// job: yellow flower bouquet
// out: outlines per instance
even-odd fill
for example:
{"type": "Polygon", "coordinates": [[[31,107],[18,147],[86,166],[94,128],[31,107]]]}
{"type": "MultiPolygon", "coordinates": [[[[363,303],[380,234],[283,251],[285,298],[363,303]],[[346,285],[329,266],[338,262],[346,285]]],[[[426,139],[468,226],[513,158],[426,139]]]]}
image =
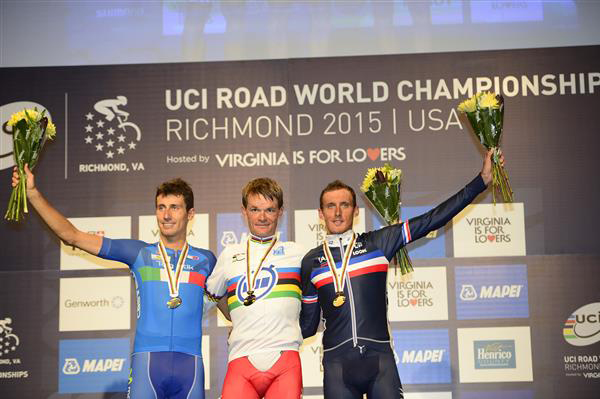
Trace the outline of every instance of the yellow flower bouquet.
{"type": "MultiPolygon", "coordinates": [[[[400,220],[400,209],[401,201],[400,194],[402,173],[400,169],[395,169],[391,165],[386,163],[382,168],[369,168],[361,186],[361,190],[372,205],[377,211],[387,225],[397,224],[400,220]]],[[[413,267],[407,251],[406,247],[402,247],[395,256],[396,263],[400,269],[402,277],[408,278],[413,271],[413,267]]]]}
{"type": "Polygon", "coordinates": [[[28,210],[27,208],[26,187],[26,177],[23,165],[27,164],[32,171],[38,163],[40,153],[47,139],[53,139],[56,134],[56,126],[47,118],[45,109],[41,112],[35,109],[26,109],[13,114],[7,122],[7,126],[12,129],[13,137],[13,152],[20,179],[19,184],[13,188],[10,198],[7,211],[5,215],[5,219],[13,221],[19,221],[28,210]]]}
{"type": "Polygon", "coordinates": [[[501,152],[499,145],[503,126],[504,104],[503,97],[492,92],[481,92],[464,101],[458,106],[458,110],[466,115],[475,134],[483,146],[487,149],[495,149],[492,158],[493,163],[492,174],[492,193],[494,205],[496,202],[496,193],[502,196],[503,202],[514,202],[513,193],[506,170],[500,163],[500,158],[501,152]]]}

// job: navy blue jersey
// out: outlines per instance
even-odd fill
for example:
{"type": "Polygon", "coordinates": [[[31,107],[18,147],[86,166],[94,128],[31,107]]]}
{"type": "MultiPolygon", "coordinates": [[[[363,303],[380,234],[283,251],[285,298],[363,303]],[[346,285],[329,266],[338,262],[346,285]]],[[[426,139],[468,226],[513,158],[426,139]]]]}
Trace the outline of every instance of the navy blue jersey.
{"type": "MultiPolygon", "coordinates": [[[[210,251],[190,246],[180,277],[179,295],[182,300],[182,305],[172,310],[166,305],[170,297],[167,275],[162,263],[157,244],[149,244],[142,241],[125,239],[114,240],[103,238],[102,247],[98,255],[103,258],[122,262],[128,265],[135,280],[137,299],[137,320],[134,353],[149,352],[172,351],[201,356],[202,326],[202,319],[204,303],[205,281],[212,271],[217,259],[210,251]]],[[[181,252],[166,248],[170,260],[171,266],[174,271],[181,252]]]]}
{"type": "MultiPolygon", "coordinates": [[[[431,231],[441,228],[470,203],[480,193],[487,188],[479,174],[466,187],[444,202],[428,212],[404,222],[374,231],[358,235],[345,275],[343,289],[346,300],[342,306],[337,307],[333,305],[336,293],[332,274],[323,250],[323,246],[318,246],[307,253],[303,259],[301,268],[302,298],[301,325],[304,338],[315,335],[319,323],[321,311],[325,322],[323,341],[325,356],[339,353],[344,348],[361,346],[381,351],[391,351],[387,314],[386,282],[389,265],[397,251],[407,244],[426,235],[431,231]]],[[[351,229],[344,234],[330,235],[326,238],[335,262],[338,275],[341,273],[342,259],[345,248],[350,242],[354,233],[351,229]]]]}

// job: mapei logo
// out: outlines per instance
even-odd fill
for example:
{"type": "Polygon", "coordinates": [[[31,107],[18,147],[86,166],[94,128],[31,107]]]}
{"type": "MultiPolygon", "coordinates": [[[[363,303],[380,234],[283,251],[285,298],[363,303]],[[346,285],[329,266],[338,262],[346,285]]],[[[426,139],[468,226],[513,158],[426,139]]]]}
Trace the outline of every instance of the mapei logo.
{"type": "Polygon", "coordinates": [[[128,338],[120,338],[118,339],[95,339],[61,340],[59,344],[58,374],[59,382],[59,393],[113,392],[126,391],[129,366],[129,353],[130,343],[128,338]]]}
{"type": "Polygon", "coordinates": [[[63,373],[69,375],[76,375],[80,373],[97,373],[120,372],[123,370],[127,358],[100,358],[84,359],[82,368],[80,366],[77,358],[66,358],[63,367],[63,373]]]}
{"type": "Polygon", "coordinates": [[[576,346],[588,346],[600,341],[600,302],[595,302],[583,306],[573,312],[565,322],[563,330],[564,339],[570,344],[576,346]]]}
{"type": "Polygon", "coordinates": [[[37,103],[29,101],[21,101],[7,104],[0,106],[0,114],[2,118],[0,122],[2,126],[2,130],[0,133],[0,170],[12,168],[15,164],[13,154],[13,136],[12,128],[8,127],[7,123],[12,114],[27,109],[32,109],[37,108],[38,111],[46,110],[46,114],[52,121],[52,117],[49,111],[43,106],[37,103]]]}
{"type": "Polygon", "coordinates": [[[458,320],[471,319],[480,319],[503,318],[529,317],[527,265],[496,265],[494,266],[459,266],[455,268],[455,290],[457,298],[456,305],[457,316],[458,320]]]}
{"type": "Polygon", "coordinates": [[[247,238],[247,233],[241,233],[241,236],[239,240],[238,239],[236,233],[233,231],[224,231],[221,237],[221,238],[220,242],[223,247],[230,245],[237,244],[238,242],[242,242],[246,240],[247,238]]]}
{"type": "Polygon", "coordinates": [[[427,350],[404,350],[402,354],[401,363],[441,363],[444,359],[445,349],[429,349],[427,350]]]}
{"type": "Polygon", "coordinates": [[[484,340],[480,341],[474,341],[474,361],[475,369],[497,369],[516,368],[515,344],[515,340],[484,340]]]}
{"type": "Polygon", "coordinates": [[[62,369],[64,374],[69,375],[75,375],[80,373],[81,369],[79,363],[76,358],[66,358],[62,369]]]}
{"type": "MultiPolygon", "coordinates": [[[[257,300],[269,294],[278,282],[278,276],[274,266],[270,264],[270,266],[261,268],[261,269],[255,279],[253,287],[254,294],[257,300]]],[[[244,300],[247,296],[248,288],[248,282],[245,274],[243,275],[238,282],[236,290],[236,295],[239,302],[244,302],[244,300]]]]}
{"type": "Polygon", "coordinates": [[[521,297],[521,291],[525,285],[516,284],[512,285],[491,285],[487,286],[483,285],[479,288],[479,294],[474,286],[470,284],[463,284],[461,288],[460,299],[464,301],[473,301],[477,299],[517,298],[521,297]]]}

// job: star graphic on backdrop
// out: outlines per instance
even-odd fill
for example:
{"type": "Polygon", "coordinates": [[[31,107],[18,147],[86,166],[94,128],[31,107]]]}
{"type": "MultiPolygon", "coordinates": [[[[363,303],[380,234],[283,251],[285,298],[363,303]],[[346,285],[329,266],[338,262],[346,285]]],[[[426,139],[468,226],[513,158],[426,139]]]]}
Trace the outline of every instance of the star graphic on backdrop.
{"type": "Polygon", "coordinates": [[[97,126],[100,128],[104,126],[104,122],[101,120],[100,120],[96,122],[97,126]]]}
{"type": "Polygon", "coordinates": [[[85,140],[86,144],[91,144],[93,140],[93,138],[92,137],[88,135],[89,136],[85,137],[85,140]]]}
{"type": "Polygon", "coordinates": [[[88,124],[88,126],[87,124],[84,128],[87,133],[92,132],[93,128],[92,126],[88,124]]]}
{"type": "Polygon", "coordinates": [[[112,151],[108,151],[106,154],[107,158],[113,158],[114,153],[112,151]]]}
{"type": "Polygon", "coordinates": [[[89,112],[87,112],[89,113],[85,115],[87,121],[88,120],[93,120],[93,114],[89,112]]]}
{"type": "Polygon", "coordinates": [[[107,130],[108,135],[113,135],[115,130],[111,127],[108,129],[107,130]]]}
{"type": "Polygon", "coordinates": [[[120,142],[124,142],[125,141],[125,137],[122,133],[121,135],[117,136],[118,141],[120,142]]]}
{"type": "Polygon", "coordinates": [[[132,142],[131,141],[128,145],[130,149],[135,149],[136,147],[136,143],[132,142]]]}
{"type": "Polygon", "coordinates": [[[103,149],[103,145],[99,143],[94,147],[96,147],[96,151],[102,151],[103,149]]]}
{"type": "Polygon", "coordinates": [[[104,134],[100,132],[99,132],[95,135],[98,140],[101,140],[104,136],[104,134]]]}
{"type": "Polygon", "coordinates": [[[113,147],[114,143],[115,142],[111,139],[109,139],[106,143],[107,147],[113,147]]]}
{"type": "Polygon", "coordinates": [[[117,153],[119,154],[123,154],[125,150],[124,148],[120,146],[120,147],[117,148],[117,153]]]}

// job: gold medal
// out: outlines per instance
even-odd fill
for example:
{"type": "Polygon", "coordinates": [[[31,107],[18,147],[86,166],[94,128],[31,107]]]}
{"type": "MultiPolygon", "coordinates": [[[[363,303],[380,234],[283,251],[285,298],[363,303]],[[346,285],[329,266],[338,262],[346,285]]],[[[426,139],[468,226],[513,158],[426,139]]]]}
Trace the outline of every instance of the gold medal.
{"type": "Polygon", "coordinates": [[[246,250],[246,282],[248,290],[247,291],[247,296],[242,303],[246,306],[250,306],[256,301],[256,297],[254,294],[254,290],[257,276],[258,276],[261,270],[263,263],[271,251],[274,247],[277,241],[277,237],[274,237],[269,247],[263,256],[258,265],[256,272],[253,277],[251,277],[250,268],[250,243],[251,237],[249,237],[247,241],[246,250]]]}
{"type": "MultiPolygon", "coordinates": [[[[336,264],[326,239],[323,242],[323,249],[333,280],[335,292],[335,296],[332,302],[334,307],[340,307],[345,303],[346,299],[343,291],[345,278],[347,278],[346,272],[356,240],[356,235],[354,232],[351,240],[342,255],[342,265],[340,274],[338,275],[336,268],[336,264]]],[[[343,251],[343,247],[340,241],[340,250],[343,251]]]]}
{"type": "Polygon", "coordinates": [[[345,302],[346,298],[343,292],[337,292],[333,301],[333,305],[336,307],[338,307],[342,306],[345,302]]]}
{"type": "Polygon", "coordinates": [[[244,300],[243,304],[246,306],[249,306],[253,304],[256,300],[256,296],[255,296],[253,291],[248,291],[248,295],[244,300]]]}
{"type": "Polygon", "coordinates": [[[174,309],[178,307],[182,304],[182,299],[179,297],[174,297],[167,301],[167,307],[171,309],[174,309]]]}

